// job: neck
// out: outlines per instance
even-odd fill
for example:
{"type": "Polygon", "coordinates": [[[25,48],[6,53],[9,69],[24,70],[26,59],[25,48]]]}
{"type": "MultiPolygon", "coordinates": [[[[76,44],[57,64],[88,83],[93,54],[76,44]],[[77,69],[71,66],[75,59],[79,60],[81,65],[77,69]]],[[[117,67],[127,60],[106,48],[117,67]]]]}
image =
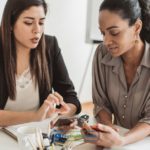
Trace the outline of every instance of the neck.
{"type": "Polygon", "coordinates": [[[28,58],[30,54],[30,49],[21,48],[17,48],[17,57],[21,57],[24,58],[22,57],[28,58]]]}
{"type": "Polygon", "coordinates": [[[29,67],[30,57],[30,50],[24,49],[17,49],[17,74],[20,74],[18,75],[23,74],[21,73],[29,67]]]}
{"type": "Polygon", "coordinates": [[[144,51],[144,44],[141,40],[137,43],[136,43],[134,47],[130,50],[124,54],[122,56],[123,61],[125,65],[138,66],[139,66],[140,63],[142,59],[144,51]]]}

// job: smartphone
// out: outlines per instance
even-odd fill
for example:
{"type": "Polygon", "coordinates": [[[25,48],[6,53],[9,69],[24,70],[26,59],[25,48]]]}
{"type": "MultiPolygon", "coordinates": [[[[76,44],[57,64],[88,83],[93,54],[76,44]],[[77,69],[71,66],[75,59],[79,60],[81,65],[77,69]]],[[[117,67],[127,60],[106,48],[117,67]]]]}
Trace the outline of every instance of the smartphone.
{"type": "Polygon", "coordinates": [[[55,121],[57,122],[54,122],[53,126],[61,127],[62,126],[68,126],[74,122],[77,118],[75,117],[59,117],[61,118],[57,118],[59,119],[55,121]]]}

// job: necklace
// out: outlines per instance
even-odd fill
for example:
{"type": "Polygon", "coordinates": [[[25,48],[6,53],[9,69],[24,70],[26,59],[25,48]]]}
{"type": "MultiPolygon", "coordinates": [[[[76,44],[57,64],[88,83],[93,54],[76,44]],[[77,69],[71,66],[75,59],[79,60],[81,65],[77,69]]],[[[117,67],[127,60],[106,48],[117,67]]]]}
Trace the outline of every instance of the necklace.
{"type": "Polygon", "coordinates": [[[16,85],[21,88],[26,88],[31,81],[31,76],[29,66],[21,75],[17,75],[16,80],[16,85]]]}

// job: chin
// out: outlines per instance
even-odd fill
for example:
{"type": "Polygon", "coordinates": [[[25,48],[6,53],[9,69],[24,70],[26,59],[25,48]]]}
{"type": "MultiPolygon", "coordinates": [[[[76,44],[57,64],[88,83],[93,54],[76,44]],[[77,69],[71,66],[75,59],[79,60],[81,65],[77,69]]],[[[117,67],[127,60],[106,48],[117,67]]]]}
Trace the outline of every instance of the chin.
{"type": "Polygon", "coordinates": [[[110,53],[113,57],[117,57],[121,56],[121,52],[118,50],[116,51],[114,51],[110,53]]]}
{"type": "Polygon", "coordinates": [[[119,57],[120,55],[120,53],[110,53],[112,57],[119,57]]]}
{"type": "Polygon", "coordinates": [[[114,54],[111,56],[116,57],[120,57],[120,55],[118,54],[114,54]]]}
{"type": "Polygon", "coordinates": [[[30,48],[33,49],[37,47],[39,45],[37,44],[33,44],[35,45],[31,45],[30,48]]]}

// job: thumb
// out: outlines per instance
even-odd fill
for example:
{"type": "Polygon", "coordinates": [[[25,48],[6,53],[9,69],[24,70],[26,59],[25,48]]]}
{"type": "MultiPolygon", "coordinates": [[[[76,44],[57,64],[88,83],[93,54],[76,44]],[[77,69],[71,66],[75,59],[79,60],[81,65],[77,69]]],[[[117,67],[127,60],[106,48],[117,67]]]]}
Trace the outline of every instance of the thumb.
{"type": "Polygon", "coordinates": [[[107,132],[111,132],[115,130],[110,127],[102,124],[97,124],[97,128],[102,131],[107,132]]]}
{"type": "Polygon", "coordinates": [[[111,127],[116,131],[119,132],[119,128],[116,126],[111,127]]]}

